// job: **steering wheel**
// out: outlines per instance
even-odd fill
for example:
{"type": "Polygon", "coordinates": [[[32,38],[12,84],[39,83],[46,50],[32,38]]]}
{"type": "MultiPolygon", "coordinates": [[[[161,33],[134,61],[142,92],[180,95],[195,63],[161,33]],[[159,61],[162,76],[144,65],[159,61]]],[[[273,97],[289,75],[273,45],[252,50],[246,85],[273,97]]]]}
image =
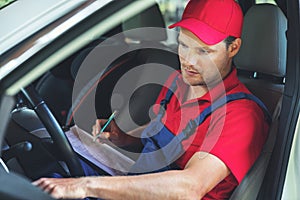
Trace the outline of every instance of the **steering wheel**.
{"type": "Polygon", "coordinates": [[[32,85],[31,85],[21,90],[21,91],[31,105],[53,140],[53,142],[59,152],[61,157],[66,164],[70,172],[70,175],[74,177],[84,176],[84,173],[78,157],[73,150],[73,149],[64,133],[64,132],[52,113],[46,104],[43,100],[38,94],[32,85]]]}

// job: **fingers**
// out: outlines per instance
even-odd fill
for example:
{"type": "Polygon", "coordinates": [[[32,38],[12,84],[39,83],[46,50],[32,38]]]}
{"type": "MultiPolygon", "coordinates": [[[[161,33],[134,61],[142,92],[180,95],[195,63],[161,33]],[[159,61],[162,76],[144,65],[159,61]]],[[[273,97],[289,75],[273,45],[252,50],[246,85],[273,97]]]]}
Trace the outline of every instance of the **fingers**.
{"type": "Polygon", "coordinates": [[[109,144],[111,143],[110,135],[111,136],[110,132],[104,132],[100,133],[100,134],[96,140],[97,141],[100,143],[104,143],[109,144]]]}
{"type": "Polygon", "coordinates": [[[105,126],[106,123],[109,120],[103,119],[97,119],[94,126],[92,128],[92,134],[94,137],[94,141],[100,142],[101,143],[105,143],[109,144],[114,143],[119,143],[119,135],[122,134],[122,133],[114,121],[115,120],[110,121],[110,124],[105,126]],[[104,126],[107,127],[101,134],[101,128],[104,127],[104,126]]]}
{"type": "Polygon", "coordinates": [[[41,178],[36,181],[32,182],[32,184],[40,188],[44,191],[48,193],[53,197],[59,199],[64,198],[71,199],[69,198],[75,199],[73,198],[77,199],[79,198],[81,199],[85,197],[85,192],[83,188],[81,182],[82,182],[81,179],[76,178],[41,178]],[[81,191],[77,188],[82,188],[81,191]]]}
{"type": "Polygon", "coordinates": [[[108,120],[98,119],[97,119],[95,123],[95,125],[93,125],[92,130],[92,135],[95,136],[99,134],[101,129],[102,124],[106,124],[104,123],[108,120]]]}
{"type": "MultiPolygon", "coordinates": [[[[98,127],[97,123],[96,124],[92,126],[92,134],[94,137],[99,133],[100,127],[98,127]]],[[[97,122],[97,120],[95,121],[97,122]]]]}
{"type": "Polygon", "coordinates": [[[97,141],[101,143],[109,143],[110,139],[109,140],[110,136],[110,132],[104,132],[100,133],[101,127],[108,121],[104,119],[97,119],[95,123],[95,125],[93,125],[92,130],[92,134],[95,138],[96,137],[98,138],[94,140],[97,141]]]}
{"type": "Polygon", "coordinates": [[[99,137],[99,139],[104,140],[109,140],[110,136],[111,136],[110,132],[102,132],[99,137]]]}
{"type": "Polygon", "coordinates": [[[56,185],[51,183],[51,179],[46,178],[42,178],[32,183],[34,185],[40,188],[47,193],[53,195],[55,187],[55,186],[56,185]]]}

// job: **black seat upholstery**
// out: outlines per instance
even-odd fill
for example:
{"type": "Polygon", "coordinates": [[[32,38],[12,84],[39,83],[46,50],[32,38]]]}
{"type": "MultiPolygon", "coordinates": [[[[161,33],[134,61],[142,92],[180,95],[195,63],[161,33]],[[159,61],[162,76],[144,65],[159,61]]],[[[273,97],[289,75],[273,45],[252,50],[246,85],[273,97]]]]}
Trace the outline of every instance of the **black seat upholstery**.
{"type": "MultiPolygon", "coordinates": [[[[102,42],[108,37],[117,33],[121,32],[121,26],[117,26],[112,30],[105,35],[101,37],[94,40],[83,49],[68,58],[54,68],[43,75],[35,84],[35,88],[39,94],[47,104],[60,124],[61,125],[65,125],[67,119],[68,113],[72,105],[72,91],[75,77],[81,63],[89,52],[97,45],[102,42]]],[[[111,45],[121,45],[119,44],[115,44],[116,41],[113,41],[111,45]]]]}
{"type": "MultiPolygon", "coordinates": [[[[85,99],[81,101],[80,106],[74,105],[71,117],[75,116],[75,123],[82,128],[89,131],[95,120],[92,116],[86,116],[87,110],[90,109],[90,102],[95,102],[95,106],[97,118],[107,118],[114,110],[118,110],[118,119],[122,119],[118,123],[124,131],[130,130],[140,125],[147,123],[150,119],[148,115],[150,107],[154,104],[162,86],[155,84],[139,84],[147,79],[156,79],[160,74],[159,67],[168,67],[174,70],[178,69],[179,63],[177,54],[172,52],[173,51],[162,43],[167,39],[167,33],[165,29],[165,23],[161,13],[157,4],[156,4],[145,11],[123,22],[122,26],[125,44],[121,47],[117,45],[113,47],[104,47],[107,48],[122,48],[127,49],[126,53],[115,60],[105,70],[101,77],[98,78],[99,82],[96,90],[95,97],[83,95],[85,99]],[[140,67],[145,69],[135,76],[130,76],[130,79],[126,80],[124,86],[126,86],[124,89],[114,90],[122,77],[140,67]],[[132,92],[127,88],[133,88],[132,92]],[[148,71],[151,67],[153,71],[148,71]],[[146,64],[148,66],[142,67],[146,64]],[[155,34],[151,31],[155,31],[155,34]]],[[[101,45],[93,48],[92,53],[101,52],[101,45]]],[[[81,62],[77,62],[76,67],[80,66],[81,62]]],[[[87,55],[82,56],[82,62],[87,55]]]]}
{"type": "Polygon", "coordinates": [[[256,199],[272,152],[277,133],[281,106],[281,101],[284,89],[284,81],[286,65],[286,45],[287,45],[285,33],[287,29],[287,21],[285,16],[277,6],[269,4],[259,4],[250,8],[246,14],[245,17],[242,35],[242,44],[241,49],[234,61],[239,73],[240,80],[245,83],[248,88],[265,103],[270,112],[273,116],[273,120],[270,129],[268,138],[261,154],[253,166],[240,184],[231,196],[231,200],[243,200],[256,199]]]}
{"type": "Polygon", "coordinates": [[[286,63],[286,38],[285,33],[287,26],[287,22],[285,16],[277,6],[270,4],[258,4],[249,9],[245,16],[244,25],[242,35],[242,45],[240,51],[237,55],[234,60],[236,67],[238,68],[240,80],[245,83],[247,87],[265,103],[271,113],[273,113],[277,103],[283,92],[284,85],[283,83],[285,75],[286,63]]]}
{"type": "Polygon", "coordinates": [[[49,71],[38,81],[36,85],[36,89],[43,98],[50,108],[58,121],[59,121],[62,126],[65,121],[67,116],[68,111],[71,106],[72,100],[71,102],[72,91],[73,81],[70,75],[70,74],[66,76],[61,75],[59,76],[54,73],[49,71]]]}

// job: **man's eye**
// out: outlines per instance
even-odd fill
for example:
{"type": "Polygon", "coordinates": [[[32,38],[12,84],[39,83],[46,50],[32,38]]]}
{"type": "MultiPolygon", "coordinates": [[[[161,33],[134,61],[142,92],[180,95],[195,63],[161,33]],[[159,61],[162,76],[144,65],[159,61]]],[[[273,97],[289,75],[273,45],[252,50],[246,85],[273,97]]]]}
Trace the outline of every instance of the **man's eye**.
{"type": "Polygon", "coordinates": [[[199,54],[208,54],[209,52],[207,50],[203,49],[198,49],[199,54]]]}
{"type": "Polygon", "coordinates": [[[187,48],[187,45],[183,44],[185,43],[179,42],[179,45],[184,48],[187,48]]]}

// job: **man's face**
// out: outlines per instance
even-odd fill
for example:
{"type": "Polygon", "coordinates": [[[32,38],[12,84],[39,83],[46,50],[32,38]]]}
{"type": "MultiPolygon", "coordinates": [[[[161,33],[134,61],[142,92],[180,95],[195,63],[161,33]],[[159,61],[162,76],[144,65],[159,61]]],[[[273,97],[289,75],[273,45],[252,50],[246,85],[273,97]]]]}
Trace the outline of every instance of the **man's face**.
{"type": "Polygon", "coordinates": [[[214,45],[207,45],[204,43],[188,30],[182,28],[179,35],[178,40],[179,44],[178,51],[181,64],[182,75],[185,82],[186,83],[192,86],[211,86],[221,81],[229,72],[231,68],[231,59],[227,50],[225,42],[221,42],[214,45]]]}

